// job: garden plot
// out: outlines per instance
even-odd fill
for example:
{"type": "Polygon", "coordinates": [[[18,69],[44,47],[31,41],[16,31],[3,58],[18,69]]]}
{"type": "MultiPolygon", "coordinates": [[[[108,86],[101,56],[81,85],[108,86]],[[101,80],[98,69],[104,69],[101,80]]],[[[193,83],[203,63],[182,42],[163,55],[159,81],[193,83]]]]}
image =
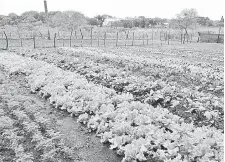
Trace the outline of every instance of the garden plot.
{"type": "Polygon", "coordinates": [[[216,68],[209,66],[202,67],[197,64],[186,64],[181,60],[167,59],[161,60],[156,57],[147,58],[138,56],[136,61],[135,57],[125,53],[120,54],[118,53],[104,53],[103,50],[94,48],[81,48],[75,49],[65,48],[61,48],[56,50],[52,49],[39,51],[39,50],[32,51],[22,50],[17,53],[24,56],[35,58],[38,60],[43,60],[49,63],[52,63],[65,70],[73,71],[83,76],[89,81],[113,89],[118,93],[129,93],[133,95],[135,101],[139,101],[143,103],[147,103],[155,107],[160,106],[167,109],[171,112],[184,118],[186,122],[190,123],[193,121],[196,126],[208,125],[223,129],[223,79],[223,69],[216,70],[216,68]],[[188,81],[191,83],[188,87],[180,83],[181,80],[188,81]],[[147,72],[150,76],[140,75],[140,72],[147,72]]]}
{"type": "Polygon", "coordinates": [[[129,93],[117,93],[115,90],[87,81],[85,77],[77,73],[63,70],[45,62],[19,56],[14,54],[6,53],[0,54],[0,66],[4,68],[8,75],[17,75],[22,74],[26,76],[27,83],[33,93],[36,93],[49,101],[49,103],[55,107],[66,111],[73,115],[78,116],[78,121],[87,125],[88,129],[97,133],[103,143],[107,142],[111,144],[111,149],[116,149],[118,154],[124,156],[123,161],[132,161],[136,160],[143,161],[149,160],[153,158],[165,161],[204,161],[223,161],[223,134],[222,130],[207,126],[197,127],[192,124],[185,123],[183,118],[175,115],[159,105],[156,108],[149,104],[135,101],[133,95],[129,93]]]}

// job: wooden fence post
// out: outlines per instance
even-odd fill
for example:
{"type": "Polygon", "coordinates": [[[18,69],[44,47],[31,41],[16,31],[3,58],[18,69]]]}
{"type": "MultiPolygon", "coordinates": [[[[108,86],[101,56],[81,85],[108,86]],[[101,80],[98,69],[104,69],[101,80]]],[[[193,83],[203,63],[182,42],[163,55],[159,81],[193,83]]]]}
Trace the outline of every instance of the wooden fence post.
{"type": "Polygon", "coordinates": [[[106,33],[105,31],[104,38],[104,46],[105,48],[106,37],[106,33]]]}
{"type": "Polygon", "coordinates": [[[186,33],[185,35],[184,33],[183,38],[183,44],[185,44],[186,33]]]}
{"type": "Polygon", "coordinates": [[[143,46],[144,44],[144,33],[143,35],[143,46]]]}
{"type": "Polygon", "coordinates": [[[33,35],[34,48],[35,50],[36,47],[35,36],[33,35]]]}
{"type": "Polygon", "coordinates": [[[133,32],[132,45],[133,47],[134,43],[134,32],[133,32]]]}
{"type": "Polygon", "coordinates": [[[118,33],[117,31],[116,42],[116,46],[118,46],[118,33]]]}
{"type": "Polygon", "coordinates": [[[126,33],[125,31],[125,48],[127,46],[127,42],[129,31],[126,33]]]}
{"type": "MultiPolygon", "coordinates": [[[[152,26],[152,48],[154,44],[153,44],[153,36],[154,36],[154,31],[152,26]]],[[[161,35],[160,35],[161,36],[161,35]]],[[[161,38],[161,37],[160,37],[161,38]]]]}
{"type": "Polygon", "coordinates": [[[81,29],[80,28],[81,38],[81,47],[83,47],[83,34],[81,29]]]}
{"type": "Polygon", "coordinates": [[[165,34],[164,33],[165,45],[167,41],[167,30],[165,34]]]}
{"type": "Polygon", "coordinates": [[[91,36],[90,34],[91,40],[91,48],[92,46],[92,27],[91,30],[91,36]]]}
{"type": "Polygon", "coordinates": [[[56,46],[56,34],[55,32],[54,39],[54,49],[56,46]]]}
{"type": "Polygon", "coordinates": [[[187,44],[189,40],[189,34],[185,35],[187,36],[187,44]]]}
{"type": "Polygon", "coordinates": [[[160,30],[160,42],[162,47],[162,35],[161,37],[162,34],[160,30]]]}
{"type": "Polygon", "coordinates": [[[181,43],[182,45],[182,41],[183,37],[182,39],[183,35],[182,33],[181,35],[181,43]]]}
{"type": "Polygon", "coordinates": [[[23,42],[21,37],[20,39],[20,44],[22,48],[23,46],[23,42]]]}
{"type": "Polygon", "coordinates": [[[4,33],[6,40],[6,48],[3,50],[8,50],[9,45],[8,42],[8,38],[5,32],[5,31],[2,32],[4,33]]]}
{"type": "Polygon", "coordinates": [[[148,45],[148,34],[146,34],[147,40],[147,47],[148,45]]]}
{"type": "Polygon", "coordinates": [[[168,35],[167,39],[168,37],[168,46],[169,44],[170,34],[170,30],[169,32],[168,35]]]}
{"type": "Polygon", "coordinates": [[[99,35],[98,37],[98,48],[100,44],[99,43],[100,43],[99,40],[99,35]]]}
{"type": "Polygon", "coordinates": [[[70,48],[72,45],[72,40],[71,42],[72,38],[72,35],[73,31],[71,31],[70,36],[70,48]]]}

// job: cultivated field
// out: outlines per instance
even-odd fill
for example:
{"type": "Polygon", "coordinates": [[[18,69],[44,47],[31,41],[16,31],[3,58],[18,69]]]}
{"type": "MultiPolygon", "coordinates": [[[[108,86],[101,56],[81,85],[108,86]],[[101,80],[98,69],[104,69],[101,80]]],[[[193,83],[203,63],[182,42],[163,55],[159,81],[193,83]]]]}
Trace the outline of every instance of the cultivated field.
{"type": "Polygon", "coordinates": [[[191,44],[187,46],[182,45],[178,46],[136,47],[99,48],[95,47],[59,48],[36,49],[16,48],[9,51],[0,51],[0,144],[0,160],[5,161],[81,161],[85,162],[94,161],[104,162],[108,161],[113,162],[121,161],[126,162],[142,161],[155,162],[161,161],[168,162],[223,162],[224,146],[224,64],[223,45],[203,44],[191,44]]]}

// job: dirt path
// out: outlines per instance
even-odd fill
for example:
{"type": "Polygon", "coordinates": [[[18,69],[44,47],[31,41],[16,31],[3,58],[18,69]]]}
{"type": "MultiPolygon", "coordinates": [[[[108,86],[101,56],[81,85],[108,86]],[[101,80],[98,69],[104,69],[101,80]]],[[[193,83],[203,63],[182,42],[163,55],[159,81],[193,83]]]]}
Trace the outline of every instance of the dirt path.
{"type": "Polygon", "coordinates": [[[100,143],[100,139],[96,137],[94,133],[89,133],[86,127],[76,122],[76,118],[72,118],[67,113],[51,107],[46,100],[40,98],[36,95],[30,93],[23,76],[18,76],[8,77],[0,67],[0,162],[9,162],[19,160],[23,162],[33,161],[36,162],[42,161],[47,162],[90,162],[118,162],[122,160],[122,157],[118,157],[114,151],[110,150],[108,146],[100,143]]]}

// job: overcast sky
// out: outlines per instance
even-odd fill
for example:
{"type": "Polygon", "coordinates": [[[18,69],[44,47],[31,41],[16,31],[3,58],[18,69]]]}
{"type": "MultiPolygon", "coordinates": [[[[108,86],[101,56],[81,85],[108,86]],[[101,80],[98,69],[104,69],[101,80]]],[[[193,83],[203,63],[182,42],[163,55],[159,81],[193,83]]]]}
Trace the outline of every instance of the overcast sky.
{"type": "MultiPolygon", "coordinates": [[[[208,17],[213,20],[219,20],[224,13],[224,0],[47,0],[48,6],[49,11],[60,11],[71,10],[78,11],[89,17],[93,17],[99,14],[106,14],[122,18],[127,17],[144,16],[149,17],[172,18],[184,8],[196,8],[200,16],[208,17]]],[[[0,15],[7,15],[12,12],[20,15],[23,12],[32,10],[41,12],[44,11],[44,7],[43,0],[0,0],[0,15]]]]}

